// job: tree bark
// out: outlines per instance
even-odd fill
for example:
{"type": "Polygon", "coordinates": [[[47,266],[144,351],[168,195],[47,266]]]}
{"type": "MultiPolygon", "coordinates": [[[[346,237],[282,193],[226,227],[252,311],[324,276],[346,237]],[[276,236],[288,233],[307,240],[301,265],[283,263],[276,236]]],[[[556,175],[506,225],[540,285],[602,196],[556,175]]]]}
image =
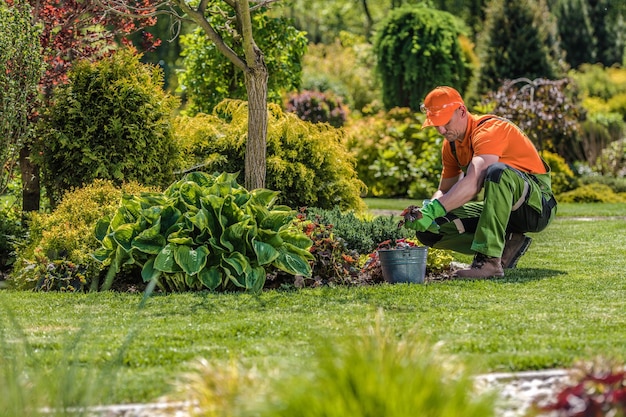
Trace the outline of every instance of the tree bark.
{"type": "Polygon", "coordinates": [[[30,157],[31,151],[30,146],[24,145],[20,150],[20,166],[22,181],[22,211],[25,212],[38,211],[40,208],[40,186],[39,167],[33,163],[30,157]]]}
{"type": "Polygon", "coordinates": [[[245,163],[245,185],[246,189],[251,190],[265,187],[266,167],[266,142],[268,118],[267,107],[267,94],[268,72],[261,53],[259,52],[259,62],[247,72],[245,80],[248,96],[248,137],[246,142],[245,163]]]}

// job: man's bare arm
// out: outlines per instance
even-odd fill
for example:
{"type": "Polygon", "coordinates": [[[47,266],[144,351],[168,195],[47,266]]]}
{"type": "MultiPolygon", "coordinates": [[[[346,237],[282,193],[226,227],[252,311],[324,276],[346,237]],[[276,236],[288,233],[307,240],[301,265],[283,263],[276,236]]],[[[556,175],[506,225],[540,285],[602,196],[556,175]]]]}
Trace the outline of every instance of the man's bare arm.
{"type": "Polygon", "coordinates": [[[457,181],[445,192],[444,186],[449,185],[443,182],[447,180],[442,180],[440,186],[441,195],[437,197],[439,201],[447,211],[455,209],[472,200],[479,192],[482,188],[487,168],[491,165],[499,161],[498,155],[479,155],[473,157],[468,168],[467,173],[464,177],[457,181]]]}

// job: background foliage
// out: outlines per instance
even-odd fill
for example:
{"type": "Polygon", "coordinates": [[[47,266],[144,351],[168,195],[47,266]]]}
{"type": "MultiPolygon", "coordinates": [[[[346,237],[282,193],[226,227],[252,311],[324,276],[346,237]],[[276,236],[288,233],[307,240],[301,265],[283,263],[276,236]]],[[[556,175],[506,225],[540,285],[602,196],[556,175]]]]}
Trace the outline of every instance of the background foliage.
{"type": "Polygon", "coordinates": [[[441,171],[441,150],[442,139],[434,129],[420,129],[424,115],[416,114],[407,108],[396,108],[388,112],[380,112],[373,116],[355,120],[345,128],[349,139],[347,145],[356,158],[358,177],[363,180],[368,188],[368,196],[379,197],[392,197],[407,196],[418,199],[430,197],[438,185],[438,175],[441,171]]]}
{"type": "Polygon", "coordinates": [[[474,79],[475,85],[472,89],[472,94],[478,96],[497,89],[505,80],[521,78],[535,79],[540,78],[555,79],[561,77],[565,69],[562,51],[559,44],[556,24],[544,0],[530,0],[524,3],[501,0],[493,0],[489,4],[486,14],[485,26],[477,41],[477,51],[480,61],[479,72],[474,79]]]}
{"type": "Polygon", "coordinates": [[[303,58],[302,89],[325,92],[329,91],[342,98],[343,102],[353,111],[366,114],[374,113],[382,108],[380,79],[372,69],[376,64],[376,57],[373,50],[373,45],[364,39],[347,32],[341,32],[333,42],[328,44],[310,44],[303,58]]]}

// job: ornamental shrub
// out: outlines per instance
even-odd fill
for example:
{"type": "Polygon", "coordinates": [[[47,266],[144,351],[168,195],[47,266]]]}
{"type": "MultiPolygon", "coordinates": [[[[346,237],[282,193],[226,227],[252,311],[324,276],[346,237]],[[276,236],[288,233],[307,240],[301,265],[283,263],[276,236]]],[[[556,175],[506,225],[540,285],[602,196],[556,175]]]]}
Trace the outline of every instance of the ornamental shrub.
{"type": "MultiPolygon", "coordinates": [[[[118,187],[109,180],[96,180],[89,185],[66,192],[58,205],[51,213],[36,212],[30,213],[27,238],[18,246],[16,260],[10,278],[13,285],[19,288],[68,289],[66,284],[72,284],[73,279],[77,278],[76,274],[83,274],[87,280],[81,284],[88,287],[91,278],[98,275],[101,269],[99,264],[89,255],[100,246],[94,234],[96,222],[104,216],[111,215],[118,207],[123,193],[134,193],[152,190],[135,182],[128,183],[118,187]]],[[[81,289],[73,283],[76,290],[81,289]]]]}
{"type": "MultiPolygon", "coordinates": [[[[346,148],[346,139],[343,131],[324,124],[315,124],[303,121],[294,114],[283,112],[279,105],[270,104],[267,140],[267,164],[266,187],[280,192],[277,202],[293,207],[308,206],[326,208],[337,206],[343,209],[363,210],[365,206],[361,199],[361,194],[367,192],[363,182],[357,177],[354,158],[346,148]]],[[[200,114],[193,117],[181,116],[175,120],[176,138],[186,164],[181,171],[228,172],[243,172],[247,129],[247,103],[236,100],[224,100],[212,115],[200,114]]]]}
{"type": "Polygon", "coordinates": [[[521,78],[514,80],[507,80],[495,91],[489,93],[483,97],[482,105],[491,105],[492,112],[497,115],[508,119],[520,127],[533,142],[539,150],[549,150],[562,156],[569,163],[579,160],[584,153],[581,147],[579,131],[580,127],[579,121],[583,119],[586,113],[579,103],[576,90],[570,79],[565,78],[560,80],[536,79],[532,80],[521,78]]]}
{"type": "Polygon", "coordinates": [[[333,233],[344,241],[349,250],[353,250],[361,254],[367,254],[375,250],[380,242],[393,239],[397,239],[416,235],[413,231],[405,228],[397,229],[398,220],[391,216],[377,216],[370,220],[360,218],[357,214],[352,211],[342,211],[338,208],[327,210],[311,207],[306,209],[306,216],[310,221],[314,221],[318,223],[333,226],[333,233]]]}
{"type": "Polygon", "coordinates": [[[374,197],[395,197],[428,198],[436,191],[438,184],[438,176],[441,171],[441,146],[443,138],[437,133],[436,129],[421,129],[424,115],[413,113],[409,108],[397,108],[387,112],[380,112],[376,115],[355,120],[345,127],[348,138],[348,147],[355,156],[357,174],[367,187],[368,195],[374,197]]]}
{"type": "Polygon", "coordinates": [[[286,111],[297,114],[300,119],[314,123],[328,123],[332,126],[338,128],[343,126],[346,120],[347,115],[346,108],[342,103],[340,98],[335,96],[332,92],[306,91],[301,91],[303,92],[290,94],[286,104],[286,111]]]}
{"type": "Polygon", "coordinates": [[[142,64],[133,50],[121,50],[110,57],[95,63],[84,61],[76,63],[69,74],[69,83],[56,90],[52,105],[48,108],[39,132],[43,182],[53,205],[58,202],[64,191],[90,183],[95,179],[108,179],[119,185],[125,182],[135,181],[152,186],[165,186],[173,180],[173,171],[177,163],[177,152],[171,128],[171,113],[177,106],[177,100],[162,90],[162,72],[158,67],[142,64]]]}
{"type": "Polygon", "coordinates": [[[450,85],[464,92],[471,76],[471,65],[465,61],[465,57],[458,38],[461,31],[461,23],[455,16],[447,12],[429,8],[423,5],[394,8],[381,23],[374,41],[375,52],[377,57],[376,68],[381,77],[383,101],[385,108],[389,110],[395,107],[408,107],[415,111],[419,109],[424,97],[435,85],[450,85]]]}

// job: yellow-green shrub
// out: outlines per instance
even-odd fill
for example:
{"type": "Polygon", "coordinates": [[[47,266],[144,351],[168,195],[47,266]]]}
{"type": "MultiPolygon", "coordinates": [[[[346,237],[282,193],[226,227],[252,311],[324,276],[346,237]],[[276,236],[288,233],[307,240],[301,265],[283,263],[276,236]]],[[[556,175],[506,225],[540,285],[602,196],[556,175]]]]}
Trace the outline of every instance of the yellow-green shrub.
{"type": "Polygon", "coordinates": [[[123,193],[134,194],[151,189],[134,182],[118,187],[108,180],[96,180],[89,185],[66,192],[53,213],[34,213],[30,216],[28,229],[29,233],[28,238],[17,250],[17,256],[11,279],[16,286],[22,288],[30,288],[46,280],[54,280],[55,269],[58,271],[66,269],[78,272],[88,277],[99,272],[101,266],[90,255],[101,245],[96,238],[94,229],[98,220],[104,216],[113,214],[118,207],[123,193]]]}
{"type": "Polygon", "coordinates": [[[591,203],[595,202],[606,203],[617,203],[626,202],[626,198],[624,193],[618,194],[613,191],[608,185],[595,183],[596,184],[587,184],[573,190],[561,194],[557,196],[557,200],[562,203],[591,203]]]}
{"type": "MultiPolygon", "coordinates": [[[[303,206],[362,210],[365,206],[360,197],[365,191],[365,186],[357,177],[354,158],[347,150],[343,131],[326,124],[315,124],[301,120],[294,114],[283,112],[279,105],[270,104],[267,137],[267,170],[265,187],[280,192],[279,203],[294,207],[303,206]]],[[[213,115],[199,114],[193,117],[181,116],[175,120],[176,137],[184,160],[189,162],[183,171],[226,172],[244,172],[245,147],[247,132],[247,102],[235,100],[226,100],[217,106],[213,115]]]]}

